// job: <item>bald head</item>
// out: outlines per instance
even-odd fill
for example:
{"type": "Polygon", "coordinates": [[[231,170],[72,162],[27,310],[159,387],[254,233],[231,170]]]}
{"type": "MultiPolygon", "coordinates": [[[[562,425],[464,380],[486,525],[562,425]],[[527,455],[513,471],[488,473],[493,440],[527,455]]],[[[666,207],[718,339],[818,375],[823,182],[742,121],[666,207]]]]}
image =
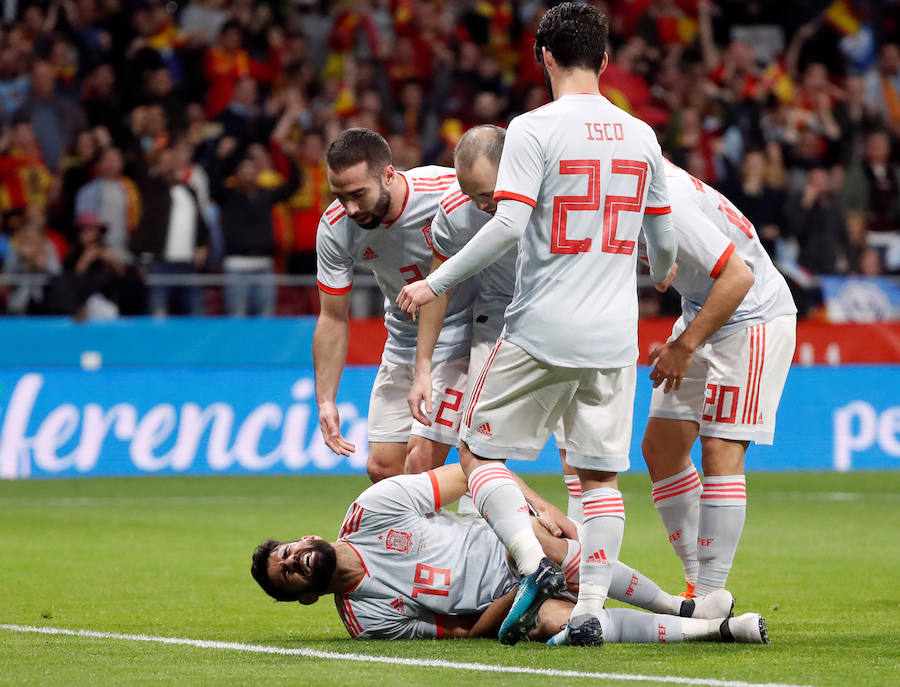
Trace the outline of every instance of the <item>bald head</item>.
{"type": "Polygon", "coordinates": [[[497,172],[502,152],[505,135],[505,129],[492,125],[481,125],[468,130],[458,141],[454,155],[454,160],[458,182],[462,191],[472,199],[480,210],[492,214],[496,211],[496,203],[493,199],[494,187],[496,183],[497,172]]]}
{"type": "Polygon", "coordinates": [[[499,163],[502,152],[505,136],[505,129],[494,125],[480,125],[470,129],[463,134],[457,143],[454,154],[454,163],[457,169],[471,167],[479,157],[484,157],[496,167],[499,163]]]}

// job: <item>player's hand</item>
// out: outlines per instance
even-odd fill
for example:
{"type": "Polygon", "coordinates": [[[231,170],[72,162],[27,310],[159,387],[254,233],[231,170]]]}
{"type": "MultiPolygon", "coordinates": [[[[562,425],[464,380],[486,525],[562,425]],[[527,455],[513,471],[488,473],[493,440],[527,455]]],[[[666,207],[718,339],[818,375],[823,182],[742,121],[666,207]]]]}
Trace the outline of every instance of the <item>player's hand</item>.
{"type": "Polygon", "coordinates": [[[649,376],[655,389],[665,382],[664,393],[667,393],[673,389],[678,390],[683,379],[689,369],[693,352],[677,339],[652,349],[648,358],[648,363],[652,368],[649,376]]]}
{"type": "Polygon", "coordinates": [[[563,537],[569,539],[578,539],[577,532],[574,523],[565,516],[560,509],[549,503],[545,503],[537,513],[537,518],[541,525],[551,534],[556,537],[563,537]]]}
{"type": "Polygon", "coordinates": [[[398,296],[397,301],[400,308],[415,320],[415,314],[420,307],[438,298],[429,285],[426,280],[419,280],[409,284],[403,288],[398,296]]]}
{"type": "Polygon", "coordinates": [[[332,451],[340,455],[348,456],[356,450],[354,444],[346,440],[340,433],[340,419],[336,404],[333,402],[326,402],[319,405],[319,418],[321,431],[324,442],[332,451]]]}
{"type": "Polygon", "coordinates": [[[663,282],[653,283],[656,290],[664,294],[676,277],[678,268],[677,263],[673,263],[673,264],[666,278],[663,282]]]}
{"type": "Polygon", "coordinates": [[[408,397],[408,402],[413,418],[419,422],[426,426],[431,426],[432,423],[428,417],[432,412],[433,408],[432,397],[432,384],[430,375],[422,374],[417,374],[414,378],[408,397]],[[423,401],[425,405],[425,412],[422,411],[422,405],[423,401]]]}

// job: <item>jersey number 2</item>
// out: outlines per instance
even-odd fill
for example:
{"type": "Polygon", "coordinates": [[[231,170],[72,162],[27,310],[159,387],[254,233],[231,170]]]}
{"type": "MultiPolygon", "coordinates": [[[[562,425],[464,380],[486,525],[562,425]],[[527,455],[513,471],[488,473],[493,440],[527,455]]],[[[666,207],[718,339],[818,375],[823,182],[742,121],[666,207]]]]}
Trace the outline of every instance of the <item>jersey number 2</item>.
{"type": "MultiPolygon", "coordinates": [[[[573,254],[592,251],[592,238],[573,239],[566,236],[568,211],[596,211],[600,210],[601,192],[600,186],[602,171],[601,162],[597,160],[564,160],[559,162],[559,172],[563,175],[586,175],[588,179],[588,194],[583,196],[554,196],[551,242],[551,254],[573,254]]],[[[635,247],[634,241],[620,239],[616,237],[619,211],[640,212],[648,168],[647,162],[621,159],[611,161],[611,174],[632,175],[639,177],[635,196],[621,196],[607,195],[604,206],[601,252],[631,255],[635,247]]]]}

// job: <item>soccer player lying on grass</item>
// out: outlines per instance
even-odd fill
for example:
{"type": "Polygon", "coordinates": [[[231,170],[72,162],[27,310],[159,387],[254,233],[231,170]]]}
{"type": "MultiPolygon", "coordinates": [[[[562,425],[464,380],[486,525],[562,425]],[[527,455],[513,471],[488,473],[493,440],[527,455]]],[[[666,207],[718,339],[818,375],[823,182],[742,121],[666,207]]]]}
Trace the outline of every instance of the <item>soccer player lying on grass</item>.
{"type": "MultiPolygon", "coordinates": [[[[251,573],[263,589],[277,600],[312,604],[325,594],[334,594],[338,612],[352,638],[394,639],[494,637],[512,602],[519,578],[502,545],[483,518],[462,516],[439,509],[456,500],[467,490],[467,481],[458,463],[422,474],[392,477],[366,489],[349,508],[337,541],[328,542],[314,535],[289,542],[267,540],[254,552],[251,573]]],[[[653,581],[620,562],[616,562],[609,596],[654,612],[648,613],[618,608],[603,610],[601,621],[606,642],[674,642],[699,640],[768,643],[764,619],[755,613],[729,618],[734,603],[731,594],[723,590],[696,602],[664,593],[653,581]]],[[[571,597],[548,599],[521,624],[521,639],[546,640],[565,626],[573,604],[571,597]]],[[[548,556],[565,570],[571,591],[577,588],[581,547],[577,541],[554,537],[536,519],[533,526],[548,556]]],[[[541,499],[528,489],[530,501],[541,499]]],[[[546,510],[546,503],[534,504],[546,510]]]]}

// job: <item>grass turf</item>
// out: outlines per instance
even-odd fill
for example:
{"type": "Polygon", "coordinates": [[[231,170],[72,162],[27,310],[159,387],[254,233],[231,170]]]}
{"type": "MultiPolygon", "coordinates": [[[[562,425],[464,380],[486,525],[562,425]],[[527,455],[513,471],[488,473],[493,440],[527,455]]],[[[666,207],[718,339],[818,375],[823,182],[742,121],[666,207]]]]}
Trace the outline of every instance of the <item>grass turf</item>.
{"type": "MultiPolygon", "coordinates": [[[[609,644],[598,650],[552,649],[528,643],[506,648],[492,641],[351,642],[329,599],[310,607],[270,603],[249,575],[250,552],[264,538],[316,533],[333,538],[349,503],[368,484],[364,478],[287,477],[267,478],[153,478],[0,483],[0,623],[204,639],[298,648],[553,669],[812,685],[893,685],[900,681],[900,645],[897,638],[900,591],[896,572],[900,563],[900,474],[886,473],[750,475],[748,521],[729,584],[738,601],[737,611],[758,610],[767,617],[773,644],[766,646],[702,644],[625,646],[609,644]]],[[[474,673],[455,669],[371,664],[98,639],[0,632],[0,685],[51,684],[249,684],[301,679],[309,684],[439,685],[480,684],[528,686],[561,681],[558,677],[474,673]]],[[[625,475],[621,480],[628,516],[622,559],[675,593],[682,590],[680,565],[670,550],[649,498],[647,477],[625,475]]],[[[528,479],[541,492],[562,503],[564,492],[560,476],[540,476],[528,479]]]]}

